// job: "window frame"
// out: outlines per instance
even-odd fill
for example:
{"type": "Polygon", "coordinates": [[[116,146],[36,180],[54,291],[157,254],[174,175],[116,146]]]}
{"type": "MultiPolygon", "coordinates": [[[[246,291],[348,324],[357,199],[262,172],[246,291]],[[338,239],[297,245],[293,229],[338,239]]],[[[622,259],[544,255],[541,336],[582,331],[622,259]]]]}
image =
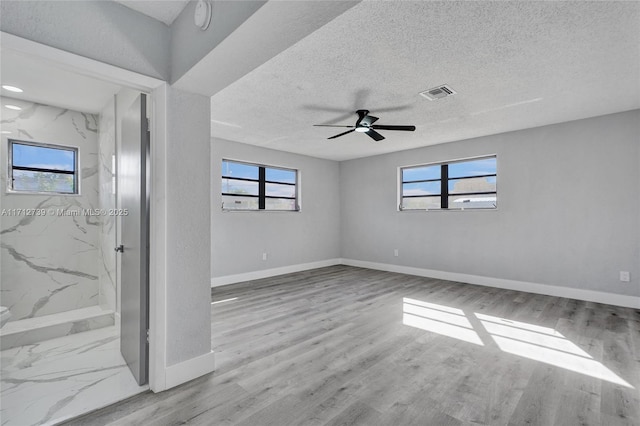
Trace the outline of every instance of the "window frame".
{"type": "Polygon", "coordinates": [[[258,195],[248,194],[226,193],[221,189],[221,196],[256,198],[258,201],[258,209],[235,209],[225,208],[224,201],[221,204],[222,211],[227,212],[301,212],[300,201],[300,173],[299,169],[281,166],[276,166],[259,163],[223,158],[221,164],[226,162],[250,166],[258,168],[258,179],[248,178],[242,178],[225,175],[222,169],[220,174],[221,184],[225,179],[248,182],[254,182],[258,184],[258,195]],[[282,170],[295,173],[295,183],[266,180],[267,169],[278,170],[282,170]],[[266,195],[266,188],[267,184],[287,185],[294,187],[294,197],[280,196],[272,196],[266,195]],[[266,199],[294,200],[295,209],[270,209],[266,208],[266,199]]]}
{"type": "Polygon", "coordinates": [[[422,211],[469,211],[467,210],[480,211],[485,210],[492,211],[497,210],[497,202],[498,184],[497,180],[498,170],[498,158],[497,154],[490,154],[480,156],[444,161],[403,166],[398,167],[398,189],[397,210],[401,212],[422,211]],[[496,159],[495,173],[491,173],[479,175],[449,177],[449,165],[459,163],[488,159],[496,159]],[[478,178],[484,177],[494,177],[496,180],[496,187],[495,191],[477,191],[449,194],[449,181],[456,180],[478,178]],[[449,197],[454,196],[471,196],[474,195],[491,195],[495,196],[495,200],[494,207],[461,207],[459,208],[449,207],[449,197]],[[424,183],[427,182],[440,182],[440,194],[404,196],[403,191],[403,185],[410,183],[424,183]],[[403,170],[424,167],[440,166],[440,178],[430,179],[424,179],[403,181],[403,170]],[[426,197],[438,198],[440,201],[440,208],[415,209],[403,208],[403,199],[408,198],[428,198],[426,197]]]}
{"type": "Polygon", "coordinates": [[[80,162],[80,151],[79,147],[66,145],[46,143],[34,141],[26,141],[12,138],[8,138],[7,141],[8,148],[7,175],[6,193],[20,195],[49,195],[72,196],[77,196],[81,195],[80,162]],[[73,171],[20,166],[14,166],[13,161],[13,148],[15,144],[65,151],[74,151],[74,169],[73,171]],[[20,170],[46,173],[65,174],[72,175],[74,192],[42,191],[33,191],[14,189],[14,181],[13,174],[14,170],[20,170]]]}

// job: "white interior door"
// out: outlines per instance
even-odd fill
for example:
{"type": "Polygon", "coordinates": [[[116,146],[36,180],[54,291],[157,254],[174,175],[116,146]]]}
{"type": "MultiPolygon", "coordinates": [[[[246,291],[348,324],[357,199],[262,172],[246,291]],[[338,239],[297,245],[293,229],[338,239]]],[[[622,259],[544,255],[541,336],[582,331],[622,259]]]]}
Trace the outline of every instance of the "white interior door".
{"type": "Polygon", "coordinates": [[[148,340],[147,336],[149,324],[149,195],[148,190],[149,174],[149,133],[146,109],[146,95],[141,94],[123,114],[121,134],[122,138],[119,156],[118,183],[121,217],[121,243],[116,249],[121,255],[121,352],[135,378],[140,385],[148,382],[148,340]]]}

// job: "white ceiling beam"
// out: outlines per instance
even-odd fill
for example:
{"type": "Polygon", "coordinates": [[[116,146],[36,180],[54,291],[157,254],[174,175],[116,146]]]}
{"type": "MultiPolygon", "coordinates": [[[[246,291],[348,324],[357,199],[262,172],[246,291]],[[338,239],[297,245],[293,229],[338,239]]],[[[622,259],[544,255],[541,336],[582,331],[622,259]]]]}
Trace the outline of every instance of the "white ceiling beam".
{"type": "Polygon", "coordinates": [[[358,1],[311,1],[291,2],[269,1],[176,81],[172,85],[180,89],[211,96],[218,92],[323,26],[360,2],[358,1]]]}

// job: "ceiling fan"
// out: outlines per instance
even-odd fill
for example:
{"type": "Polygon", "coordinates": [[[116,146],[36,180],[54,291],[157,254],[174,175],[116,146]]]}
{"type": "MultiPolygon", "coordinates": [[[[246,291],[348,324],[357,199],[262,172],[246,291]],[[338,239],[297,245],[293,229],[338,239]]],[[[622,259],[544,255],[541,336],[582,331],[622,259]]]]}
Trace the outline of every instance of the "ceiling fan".
{"type": "Polygon", "coordinates": [[[369,110],[359,110],[355,112],[358,114],[358,119],[354,126],[336,125],[315,125],[313,126],[326,127],[333,127],[350,128],[350,130],[341,133],[328,138],[329,139],[334,139],[355,131],[358,132],[365,133],[377,142],[386,138],[375,130],[388,130],[411,131],[415,131],[416,127],[411,125],[378,125],[374,124],[379,118],[369,115],[369,110]]]}

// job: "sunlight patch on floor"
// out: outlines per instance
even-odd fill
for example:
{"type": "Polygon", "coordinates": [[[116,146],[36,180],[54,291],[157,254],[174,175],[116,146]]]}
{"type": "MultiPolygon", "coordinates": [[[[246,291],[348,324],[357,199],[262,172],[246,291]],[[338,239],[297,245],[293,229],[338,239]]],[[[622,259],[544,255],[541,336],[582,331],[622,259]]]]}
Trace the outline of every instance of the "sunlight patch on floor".
{"type": "Polygon", "coordinates": [[[235,298],[231,298],[217,301],[211,302],[211,306],[212,305],[223,303],[234,301],[238,299],[237,297],[233,297],[235,298]]]}
{"type": "Polygon", "coordinates": [[[633,389],[634,387],[601,363],[595,360],[591,355],[553,328],[477,313],[470,317],[461,309],[403,297],[403,324],[409,326],[482,346],[494,344],[504,352],[565,369],[633,389]]]}
{"type": "Polygon", "coordinates": [[[544,334],[565,338],[562,334],[553,328],[547,327],[521,322],[511,320],[503,318],[488,315],[484,314],[474,313],[475,317],[483,321],[493,322],[497,324],[502,324],[507,326],[544,334]]]}
{"type": "Polygon", "coordinates": [[[486,321],[481,321],[482,326],[494,337],[498,336],[520,341],[550,349],[565,352],[569,354],[588,358],[592,358],[590,355],[575,344],[565,338],[560,333],[556,336],[534,332],[518,328],[511,327],[504,325],[486,321]]]}
{"type": "Polygon", "coordinates": [[[471,324],[462,311],[457,309],[444,306],[417,301],[413,299],[403,298],[403,324],[409,326],[432,332],[461,340],[478,345],[484,346],[483,342],[473,328],[471,324]],[[419,302],[419,305],[413,303],[419,302]]]}
{"type": "Polygon", "coordinates": [[[464,311],[460,309],[456,308],[450,307],[443,305],[426,302],[415,299],[403,297],[403,302],[417,306],[420,306],[444,312],[447,312],[463,316],[465,315],[464,311]]]}
{"type": "Polygon", "coordinates": [[[492,336],[499,348],[505,352],[565,369],[630,388],[634,387],[606,367],[601,363],[590,358],[583,357],[541,346],[500,336],[492,336]]]}

